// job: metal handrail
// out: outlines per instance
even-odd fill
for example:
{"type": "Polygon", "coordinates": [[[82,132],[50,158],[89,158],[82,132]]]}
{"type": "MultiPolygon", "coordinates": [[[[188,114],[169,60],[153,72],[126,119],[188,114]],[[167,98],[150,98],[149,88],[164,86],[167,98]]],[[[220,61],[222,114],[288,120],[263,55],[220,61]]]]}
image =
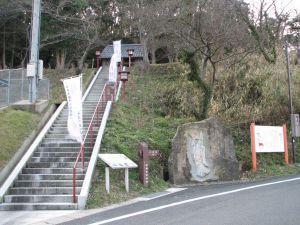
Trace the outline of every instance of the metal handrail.
{"type": "Polygon", "coordinates": [[[107,90],[108,86],[106,82],[103,89],[99,99],[92,117],[87,130],[85,134],[85,136],[81,145],[81,147],[77,155],[75,163],[73,167],[73,202],[76,203],[76,168],[80,158],[81,158],[82,164],[82,169],[84,173],[84,164],[85,146],[88,136],[90,136],[90,141],[91,139],[90,146],[92,149],[93,145],[93,137],[94,135],[93,124],[95,117],[97,121],[97,125],[99,126],[99,109],[101,105],[101,103],[105,102],[106,103],[108,101],[107,96],[107,90]]]}

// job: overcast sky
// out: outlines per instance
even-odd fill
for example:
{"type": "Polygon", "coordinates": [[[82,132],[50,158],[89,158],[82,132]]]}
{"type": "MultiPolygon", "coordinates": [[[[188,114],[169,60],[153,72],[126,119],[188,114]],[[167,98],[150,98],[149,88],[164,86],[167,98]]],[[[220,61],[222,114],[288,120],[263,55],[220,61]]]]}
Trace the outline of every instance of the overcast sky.
{"type": "MultiPolygon", "coordinates": [[[[291,15],[296,15],[296,10],[299,14],[300,12],[300,0],[275,0],[277,9],[278,9],[279,12],[279,9],[284,10],[284,12],[289,12],[293,14],[291,15]]],[[[258,11],[259,9],[261,0],[245,0],[245,2],[249,3],[251,8],[255,11],[258,11]]],[[[272,0],[264,0],[266,6],[271,4],[274,1],[272,0]]],[[[272,9],[270,12],[271,16],[272,14],[272,9]]]]}

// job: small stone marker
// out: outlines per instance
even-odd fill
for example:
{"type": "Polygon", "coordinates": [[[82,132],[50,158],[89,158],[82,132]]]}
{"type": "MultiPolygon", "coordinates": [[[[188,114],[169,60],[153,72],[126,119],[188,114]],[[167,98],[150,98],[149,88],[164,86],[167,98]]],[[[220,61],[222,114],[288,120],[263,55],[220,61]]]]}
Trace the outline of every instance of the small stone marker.
{"type": "Polygon", "coordinates": [[[106,190],[108,194],[110,191],[110,185],[109,168],[116,169],[125,169],[125,186],[127,193],[129,190],[129,169],[132,168],[136,168],[137,166],[137,164],[136,164],[126,156],[123,154],[98,154],[98,156],[106,165],[105,170],[106,190]]]}

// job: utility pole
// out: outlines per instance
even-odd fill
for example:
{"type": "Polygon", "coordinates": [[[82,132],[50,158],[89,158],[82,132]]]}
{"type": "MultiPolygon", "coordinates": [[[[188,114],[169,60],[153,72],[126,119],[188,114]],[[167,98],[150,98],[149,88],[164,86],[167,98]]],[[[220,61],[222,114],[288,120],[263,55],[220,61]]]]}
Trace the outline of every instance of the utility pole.
{"type": "MultiPolygon", "coordinates": [[[[288,89],[289,99],[290,115],[292,116],[293,112],[294,114],[293,107],[292,99],[291,86],[291,76],[290,63],[290,59],[288,45],[287,39],[285,42],[285,49],[286,63],[287,67],[288,81],[288,89]]],[[[295,163],[295,136],[294,138],[292,134],[292,153],[293,163],[295,163]]]]}
{"type": "Polygon", "coordinates": [[[29,64],[33,65],[34,69],[32,76],[29,76],[29,99],[30,103],[35,103],[37,99],[37,87],[38,73],[39,55],[40,35],[40,28],[41,8],[41,0],[32,0],[32,9],[31,30],[31,45],[30,56],[30,60],[29,64]]]}

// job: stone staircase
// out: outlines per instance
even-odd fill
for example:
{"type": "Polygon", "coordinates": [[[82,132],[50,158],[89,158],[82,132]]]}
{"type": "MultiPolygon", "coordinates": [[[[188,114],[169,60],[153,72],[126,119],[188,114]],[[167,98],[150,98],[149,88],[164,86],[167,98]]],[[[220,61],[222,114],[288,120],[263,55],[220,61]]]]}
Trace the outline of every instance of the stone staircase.
{"type": "MultiPolygon", "coordinates": [[[[66,105],[38,146],[15,181],[13,185],[4,196],[2,205],[0,203],[0,210],[38,210],[77,209],[77,203],[73,203],[73,167],[78,153],[80,149],[80,144],[68,138],[67,124],[68,112],[68,107],[66,105]]],[[[108,68],[104,67],[92,87],[83,104],[83,121],[84,133],[86,133],[87,128],[94,112],[96,106],[108,77],[108,68]]],[[[92,146],[90,146],[90,141],[87,141],[85,151],[85,169],[83,172],[81,162],[78,163],[76,187],[76,195],[80,193],[85,176],[85,174],[92,152],[92,146]]],[[[99,127],[94,127],[94,139],[95,141],[99,127]]],[[[100,108],[100,121],[105,108],[100,108]]]]}

